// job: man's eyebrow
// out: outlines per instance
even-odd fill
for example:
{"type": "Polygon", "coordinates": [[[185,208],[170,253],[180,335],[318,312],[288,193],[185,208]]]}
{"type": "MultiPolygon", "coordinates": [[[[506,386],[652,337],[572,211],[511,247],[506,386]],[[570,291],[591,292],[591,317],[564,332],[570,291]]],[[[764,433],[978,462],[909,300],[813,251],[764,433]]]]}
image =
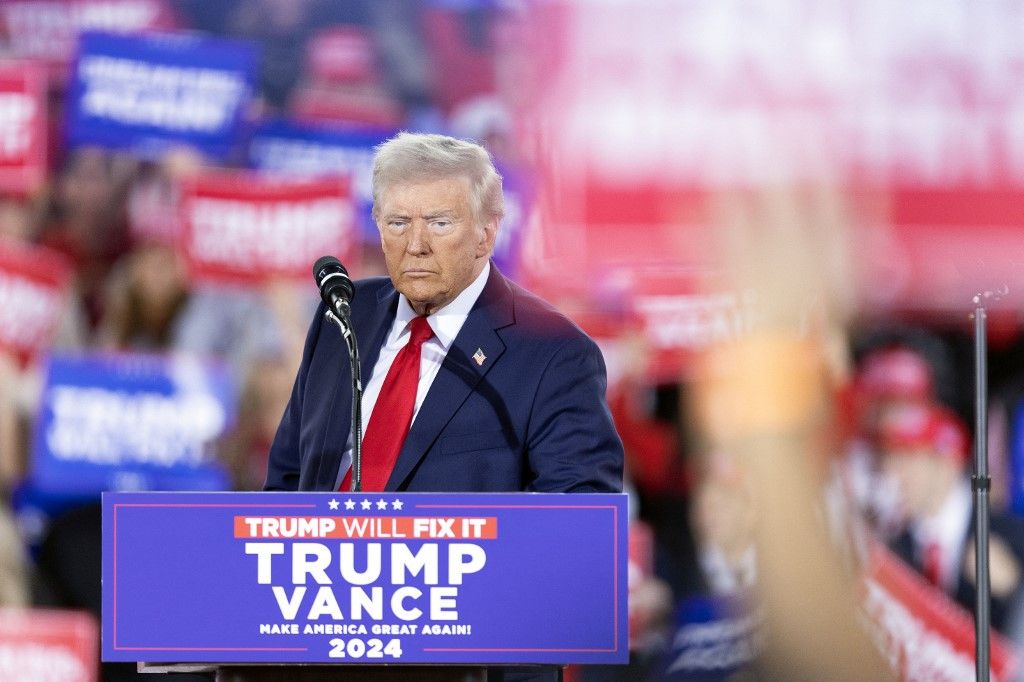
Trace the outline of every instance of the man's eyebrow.
{"type": "Polygon", "coordinates": [[[441,209],[443,210],[434,211],[426,214],[422,217],[426,220],[430,220],[435,219],[441,217],[446,217],[450,218],[454,216],[455,212],[450,209],[441,209]]]}

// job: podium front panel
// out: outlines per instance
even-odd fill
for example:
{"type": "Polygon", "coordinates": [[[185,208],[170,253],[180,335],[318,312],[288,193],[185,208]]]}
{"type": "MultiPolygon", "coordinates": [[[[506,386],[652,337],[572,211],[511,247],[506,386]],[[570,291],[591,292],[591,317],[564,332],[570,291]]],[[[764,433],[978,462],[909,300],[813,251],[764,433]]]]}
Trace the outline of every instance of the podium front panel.
{"type": "Polygon", "coordinates": [[[103,660],[112,661],[383,664],[622,663],[628,660],[626,584],[626,496],[610,494],[226,493],[104,493],[103,660]]]}

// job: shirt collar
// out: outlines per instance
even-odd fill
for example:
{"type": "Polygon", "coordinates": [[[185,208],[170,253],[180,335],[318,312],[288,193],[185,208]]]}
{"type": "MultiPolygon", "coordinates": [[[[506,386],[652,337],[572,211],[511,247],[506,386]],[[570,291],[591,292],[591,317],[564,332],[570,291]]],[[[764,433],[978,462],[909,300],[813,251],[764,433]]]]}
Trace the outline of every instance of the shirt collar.
{"type": "MultiPolygon", "coordinates": [[[[434,333],[434,337],[443,347],[445,351],[449,349],[487,283],[491,266],[488,260],[481,272],[454,300],[428,317],[427,320],[434,333]]],[[[413,318],[417,316],[404,294],[400,294],[396,315],[396,323],[393,328],[400,330],[399,335],[404,334],[413,318]]]]}
{"type": "Polygon", "coordinates": [[[945,547],[953,545],[964,535],[965,527],[969,522],[973,501],[969,486],[966,481],[960,480],[950,492],[943,504],[934,516],[923,518],[913,528],[913,535],[922,546],[930,542],[937,542],[945,547]]]}

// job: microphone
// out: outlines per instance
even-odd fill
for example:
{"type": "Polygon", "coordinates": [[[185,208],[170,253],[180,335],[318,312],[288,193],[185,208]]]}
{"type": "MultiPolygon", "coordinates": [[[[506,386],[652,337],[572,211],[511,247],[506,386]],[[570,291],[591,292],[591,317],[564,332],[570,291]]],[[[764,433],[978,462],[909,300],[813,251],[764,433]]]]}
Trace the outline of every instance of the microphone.
{"type": "Polygon", "coordinates": [[[337,326],[347,347],[351,370],[352,384],[351,426],[352,432],[352,466],[351,491],[361,492],[362,430],[361,405],[363,392],[357,340],[350,319],[350,304],[354,296],[354,287],[346,269],[336,257],[327,255],[320,258],[314,263],[312,273],[323,300],[329,309],[324,316],[337,326]]]}
{"type": "Polygon", "coordinates": [[[313,277],[319,289],[321,297],[328,307],[328,309],[342,319],[348,319],[350,311],[350,304],[354,295],[354,287],[346,269],[336,257],[327,255],[318,259],[313,266],[313,277]]]}

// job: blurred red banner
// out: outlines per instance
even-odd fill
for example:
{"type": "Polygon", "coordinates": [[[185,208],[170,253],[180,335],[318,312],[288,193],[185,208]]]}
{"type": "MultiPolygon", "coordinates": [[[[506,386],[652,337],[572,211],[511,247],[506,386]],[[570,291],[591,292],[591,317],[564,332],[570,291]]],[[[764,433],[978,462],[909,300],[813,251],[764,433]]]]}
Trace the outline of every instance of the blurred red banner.
{"type": "Polygon", "coordinates": [[[179,27],[180,21],[167,0],[5,0],[0,6],[0,27],[11,53],[16,56],[38,59],[45,63],[55,80],[63,75],[64,67],[73,55],[78,34],[83,31],[96,30],[115,32],[134,32],[150,30],[171,30],[179,27]]]}
{"type": "MultiPolygon", "coordinates": [[[[877,631],[876,641],[881,643],[883,651],[902,680],[925,680],[934,681],[975,679],[974,625],[972,615],[929,584],[882,545],[876,544],[869,553],[868,573],[864,581],[863,610],[877,631]]],[[[990,645],[992,679],[998,682],[1010,680],[1019,663],[1018,656],[1008,641],[993,630],[990,645]]]]}
{"type": "Polygon", "coordinates": [[[8,682],[92,682],[98,679],[98,625],[89,614],[71,611],[2,609],[0,613],[0,678],[8,682]]]}
{"type": "Polygon", "coordinates": [[[347,262],[355,255],[358,242],[349,180],[344,178],[309,180],[271,178],[246,172],[222,172],[204,174],[183,184],[180,209],[181,227],[180,245],[193,276],[202,281],[257,282],[276,277],[307,279],[313,262],[322,255],[332,254],[347,262]]]}
{"type": "Polygon", "coordinates": [[[11,353],[24,364],[48,348],[65,306],[73,270],[62,255],[48,248],[0,240],[0,351],[11,353]]]}
{"type": "Polygon", "coordinates": [[[0,62],[0,192],[22,195],[34,193],[44,182],[47,170],[47,92],[44,72],[38,65],[28,62],[0,62]]]}

